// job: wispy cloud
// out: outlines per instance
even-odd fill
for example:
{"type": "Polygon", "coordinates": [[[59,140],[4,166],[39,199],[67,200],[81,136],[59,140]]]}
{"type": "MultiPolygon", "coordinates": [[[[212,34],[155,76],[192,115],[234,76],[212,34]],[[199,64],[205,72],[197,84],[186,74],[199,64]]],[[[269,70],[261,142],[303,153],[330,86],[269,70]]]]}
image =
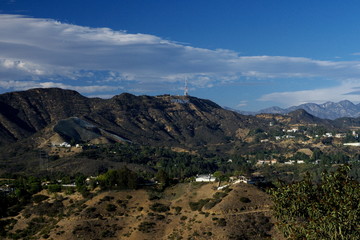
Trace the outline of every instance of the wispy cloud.
{"type": "MultiPolygon", "coordinates": [[[[341,82],[360,76],[360,61],[321,61],[307,58],[280,56],[239,56],[237,52],[221,49],[212,50],[194,47],[160,38],[156,36],[147,34],[134,34],[123,31],[115,31],[108,28],[92,28],[63,23],[49,19],[40,19],[16,15],[0,15],[0,32],[5,34],[0,34],[0,87],[4,89],[22,89],[43,86],[65,86],[85,93],[94,92],[108,92],[131,85],[131,88],[146,91],[146,86],[154,87],[154,83],[164,86],[177,85],[187,79],[192,87],[199,87],[203,88],[251,79],[256,80],[283,78],[306,78],[318,77],[335,79],[341,82]]],[[[287,96],[287,92],[265,95],[262,99],[273,99],[277,96],[287,96]]]]}
{"type": "Polygon", "coordinates": [[[243,107],[247,106],[248,105],[248,101],[246,100],[242,100],[244,101],[240,101],[240,102],[236,107],[240,108],[243,107]]]}
{"type": "Polygon", "coordinates": [[[328,101],[332,101],[337,102],[346,99],[356,103],[360,102],[359,101],[359,96],[360,92],[359,89],[360,84],[360,80],[352,80],[350,81],[346,81],[335,87],[323,88],[311,90],[297,91],[281,92],[277,92],[269,94],[264,95],[258,100],[263,101],[269,101],[281,103],[284,103],[285,106],[290,106],[299,105],[305,103],[316,103],[320,104],[328,101]]]}
{"type": "Polygon", "coordinates": [[[105,86],[95,85],[89,86],[85,86],[69,85],[58,82],[50,82],[28,81],[0,81],[0,88],[7,89],[25,90],[31,88],[52,88],[56,87],[57,88],[70,89],[78,91],[84,93],[90,93],[112,91],[112,90],[121,89],[121,87],[105,86]]]}

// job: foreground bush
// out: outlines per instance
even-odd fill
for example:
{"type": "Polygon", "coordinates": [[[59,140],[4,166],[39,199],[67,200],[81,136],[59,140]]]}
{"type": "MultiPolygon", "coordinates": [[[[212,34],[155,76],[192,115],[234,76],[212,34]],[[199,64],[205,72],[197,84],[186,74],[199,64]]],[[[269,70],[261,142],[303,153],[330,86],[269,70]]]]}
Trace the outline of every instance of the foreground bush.
{"type": "Polygon", "coordinates": [[[278,221],[277,225],[284,235],[290,239],[329,239],[344,240],[359,239],[360,231],[359,227],[360,219],[360,206],[359,202],[360,196],[360,184],[347,175],[351,167],[343,166],[335,172],[329,174],[325,173],[322,176],[321,182],[317,184],[312,183],[309,175],[305,180],[288,185],[283,185],[277,189],[270,191],[274,202],[274,212],[278,221]]]}

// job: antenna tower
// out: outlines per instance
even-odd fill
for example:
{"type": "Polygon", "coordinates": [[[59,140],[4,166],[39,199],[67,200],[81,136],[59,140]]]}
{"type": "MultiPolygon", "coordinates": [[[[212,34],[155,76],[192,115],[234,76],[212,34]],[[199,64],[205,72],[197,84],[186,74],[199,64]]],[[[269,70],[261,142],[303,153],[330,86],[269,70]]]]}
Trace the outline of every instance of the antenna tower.
{"type": "Polygon", "coordinates": [[[188,80],[189,79],[185,78],[185,83],[184,96],[188,96],[188,80]]]}

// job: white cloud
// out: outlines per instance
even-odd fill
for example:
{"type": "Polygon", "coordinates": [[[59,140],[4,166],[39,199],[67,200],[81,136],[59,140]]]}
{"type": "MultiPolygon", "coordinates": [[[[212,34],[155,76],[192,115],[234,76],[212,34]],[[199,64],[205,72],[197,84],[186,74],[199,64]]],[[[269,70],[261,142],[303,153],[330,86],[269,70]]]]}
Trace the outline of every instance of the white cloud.
{"type": "Polygon", "coordinates": [[[121,87],[107,86],[93,85],[85,86],[69,85],[57,82],[50,82],[28,81],[1,81],[0,79],[0,88],[6,89],[6,90],[10,89],[17,90],[23,90],[33,88],[57,88],[70,89],[78,91],[84,93],[91,93],[108,91],[112,91],[121,89],[121,87]]]}
{"type": "Polygon", "coordinates": [[[329,101],[338,102],[346,99],[356,103],[359,102],[359,96],[360,80],[353,80],[349,81],[344,81],[341,85],[333,87],[316,89],[312,90],[295,91],[285,92],[277,92],[269,94],[264,95],[258,100],[263,101],[269,101],[281,103],[285,104],[286,107],[298,105],[306,103],[316,103],[320,104],[329,101]]]}
{"type": "Polygon", "coordinates": [[[2,88],[11,89],[9,82],[21,88],[42,86],[51,81],[53,85],[64,85],[76,90],[76,86],[84,92],[94,88],[101,92],[116,88],[112,86],[105,86],[101,89],[101,84],[120,85],[124,82],[132,82],[132,88],[146,91],[145,87],[151,83],[168,84],[182,82],[187,78],[191,86],[205,88],[245,79],[294,78],[306,78],[318,77],[336,79],[340,81],[355,78],[360,75],[360,61],[320,61],[307,58],[279,56],[241,56],[237,53],[229,50],[220,49],[212,50],[193,47],[167,40],[148,34],[132,34],[125,31],[115,31],[108,28],[92,28],[63,23],[49,19],[40,19],[16,15],[0,15],[0,32],[6,34],[0,34],[0,81],[3,81],[2,88]],[[97,87],[84,88],[84,78],[96,82],[97,87]],[[63,79],[83,82],[73,84],[65,83],[63,79]]]}
{"type": "Polygon", "coordinates": [[[248,105],[248,101],[246,100],[242,100],[244,101],[240,101],[240,103],[235,107],[239,108],[244,107],[248,105]]]}

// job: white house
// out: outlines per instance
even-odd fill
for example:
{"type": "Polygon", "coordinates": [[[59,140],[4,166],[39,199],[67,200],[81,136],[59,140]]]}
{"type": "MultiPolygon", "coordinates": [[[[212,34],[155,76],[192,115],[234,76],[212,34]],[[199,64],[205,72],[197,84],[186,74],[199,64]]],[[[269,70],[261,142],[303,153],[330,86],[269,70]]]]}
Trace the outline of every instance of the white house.
{"type": "Polygon", "coordinates": [[[349,146],[360,146],[360,142],[356,142],[352,143],[345,143],[342,145],[349,146]]]}
{"type": "Polygon", "coordinates": [[[202,175],[197,175],[195,181],[198,182],[215,182],[216,178],[211,174],[204,174],[202,175]]]}
{"type": "Polygon", "coordinates": [[[286,162],[283,163],[287,165],[292,165],[296,163],[299,164],[304,164],[305,163],[304,160],[290,160],[286,162]]]}
{"type": "Polygon", "coordinates": [[[71,146],[69,143],[65,142],[62,143],[58,146],[63,147],[70,148],[71,146]]]}
{"type": "Polygon", "coordinates": [[[287,132],[290,133],[294,133],[298,132],[298,128],[291,128],[293,129],[288,129],[287,132]]]}
{"type": "Polygon", "coordinates": [[[276,164],[277,162],[277,160],[275,159],[271,159],[273,160],[258,160],[256,164],[258,166],[265,165],[269,165],[276,164]]]}
{"type": "Polygon", "coordinates": [[[292,165],[296,162],[294,160],[290,160],[286,162],[283,163],[287,165],[292,165]]]}
{"type": "Polygon", "coordinates": [[[346,133],[337,133],[336,135],[335,133],[335,138],[345,138],[346,137],[346,133]]]}
{"type": "Polygon", "coordinates": [[[289,135],[287,135],[283,136],[287,139],[291,139],[295,138],[295,136],[289,135]]]}
{"type": "Polygon", "coordinates": [[[252,183],[251,178],[248,178],[244,176],[240,176],[239,179],[234,182],[235,184],[238,183],[252,183]]]}

